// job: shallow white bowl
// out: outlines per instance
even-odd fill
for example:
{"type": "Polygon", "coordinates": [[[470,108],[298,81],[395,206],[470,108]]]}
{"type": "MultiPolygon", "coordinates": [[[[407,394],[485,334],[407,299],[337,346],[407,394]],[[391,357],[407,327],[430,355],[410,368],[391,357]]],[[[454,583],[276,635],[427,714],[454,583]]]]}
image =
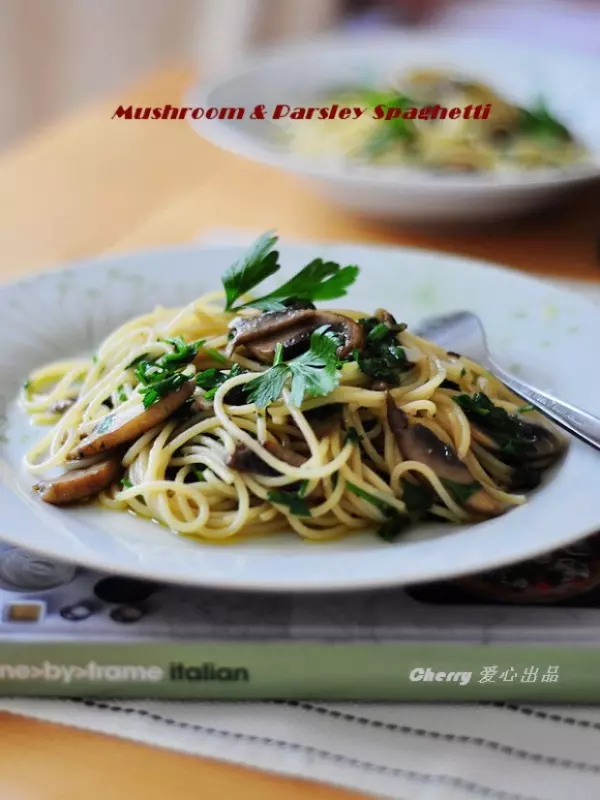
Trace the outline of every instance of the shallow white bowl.
{"type": "Polygon", "coordinates": [[[538,209],[568,197],[569,193],[600,175],[600,105],[595,102],[600,59],[548,49],[538,50],[506,43],[453,36],[403,34],[395,32],[368,36],[339,35],[271,50],[237,66],[228,75],[193,87],[186,96],[186,107],[245,107],[247,111],[242,120],[189,120],[197,131],[220,147],[257,161],[272,165],[312,180],[315,190],[360,215],[420,223],[447,223],[480,221],[513,216],[538,209]],[[407,168],[349,164],[345,159],[321,161],[292,154],[281,141],[281,126],[269,119],[250,119],[252,108],[261,103],[270,111],[280,102],[293,106],[324,105],[322,97],[342,83],[388,83],[391,77],[417,67],[442,67],[478,78],[514,102],[525,104],[534,102],[542,95],[549,107],[592,152],[592,162],[556,169],[458,176],[438,174],[407,168]]]}
{"type": "MultiPolygon", "coordinates": [[[[186,304],[199,294],[219,288],[219,277],[244,249],[224,247],[180,248],[93,260],[72,269],[48,272],[0,289],[0,538],[22,547],[110,572],[130,574],[167,582],[238,589],[326,591],[409,584],[480,571],[550,551],[600,529],[600,505],[597,500],[600,477],[600,454],[574,440],[561,467],[520,507],[503,516],[475,526],[422,525],[392,545],[366,532],[330,542],[310,543],[289,532],[219,545],[178,536],[159,526],[125,513],[108,511],[93,505],[61,509],[44,504],[30,492],[34,479],[23,469],[23,454],[43,431],[33,427],[14,401],[30,370],[49,361],[92,351],[119,324],[154,307],[186,304]]],[[[595,366],[600,335],[600,305],[566,290],[475,261],[420,250],[315,244],[281,248],[283,266],[275,285],[317,256],[362,267],[362,273],[342,305],[368,311],[384,305],[413,327],[423,317],[467,307],[481,315],[488,332],[492,350],[502,364],[527,376],[539,386],[600,415],[600,373],[595,366]]]]}

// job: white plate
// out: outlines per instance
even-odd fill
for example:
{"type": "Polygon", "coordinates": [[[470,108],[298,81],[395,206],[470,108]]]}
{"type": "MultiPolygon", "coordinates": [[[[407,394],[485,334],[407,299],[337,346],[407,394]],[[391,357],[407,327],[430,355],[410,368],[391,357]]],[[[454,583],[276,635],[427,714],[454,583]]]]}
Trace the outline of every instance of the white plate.
{"type": "MultiPolygon", "coordinates": [[[[465,574],[529,557],[578,539],[600,527],[600,454],[574,441],[562,466],[527,504],[496,520],[465,528],[434,525],[419,529],[417,538],[389,545],[366,533],[330,543],[308,543],[289,533],[254,541],[216,545],[181,538],[156,525],[129,515],[93,507],[60,510],[41,503],[30,491],[32,480],[22,467],[22,454],[41,431],[34,429],[13,401],[29,371],[49,360],[92,351],[104,336],[125,320],[159,305],[181,304],[219,286],[219,276],[244,248],[209,247],[194,249],[172,249],[97,260],[69,269],[45,273],[0,289],[0,411],[5,416],[0,445],[0,537],[20,546],[105,570],[178,583],[238,589],[287,590],[334,590],[407,584],[465,574]]],[[[283,274],[296,270],[317,256],[360,265],[363,271],[345,304],[369,311],[384,305],[412,325],[428,314],[468,308],[480,314],[488,330],[492,349],[504,365],[520,371],[541,386],[600,415],[600,373],[597,369],[597,345],[600,340],[600,307],[579,296],[510,271],[466,259],[416,250],[316,244],[282,248],[283,274]]]]}
{"type": "Polygon", "coordinates": [[[600,60],[590,56],[560,52],[553,48],[541,50],[504,41],[475,39],[456,35],[422,34],[396,32],[369,36],[344,34],[281,47],[237,65],[229,74],[190,89],[184,105],[192,107],[245,107],[247,111],[243,120],[189,120],[195,129],[218,146],[312,180],[315,189],[345,207],[363,215],[417,222],[466,222],[512,216],[536,209],[568,196],[569,192],[600,175],[600,104],[589,101],[596,96],[600,60]],[[249,118],[254,105],[263,104],[271,111],[278,102],[294,106],[323,105],[322,96],[342,83],[387,83],[392,76],[417,67],[441,67],[475,76],[515,102],[526,104],[535,102],[542,94],[548,105],[588,147],[593,155],[591,164],[570,166],[563,169],[460,176],[438,175],[401,167],[359,166],[340,160],[317,161],[290,153],[281,143],[281,123],[249,118]]]}

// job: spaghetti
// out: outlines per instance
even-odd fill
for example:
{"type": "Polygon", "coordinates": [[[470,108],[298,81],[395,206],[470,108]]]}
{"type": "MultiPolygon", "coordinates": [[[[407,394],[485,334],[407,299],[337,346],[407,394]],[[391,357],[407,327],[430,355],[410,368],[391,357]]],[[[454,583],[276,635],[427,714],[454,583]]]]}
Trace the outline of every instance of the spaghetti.
{"type": "Polygon", "coordinates": [[[313,301],[343,295],[359,270],[316,260],[277,291],[253,301],[246,292],[278,269],[275,237],[264,236],[223,278],[225,291],[202,296],[183,308],[161,308],[125,323],[102,342],[94,357],[59,361],[36,370],[28,379],[21,399],[33,422],[51,427],[26,455],[27,468],[37,477],[61,469],[59,477],[42,478],[34,487],[43,500],[60,505],[94,496],[107,508],[128,511],[163,524],[179,534],[220,541],[246,534],[273,534],[289,528],[305,539],[326,540],[356,531],[373,530],[390,541],[415,520],[431,517],[458,523],[475,522],[526,502],[524,491],[538,483],[542,472],[559,458],[564,446],[545,420],[530,410],[479,365],[413,334],[384,310],[370,316],[354,311],[318,311],[313,301]]]}

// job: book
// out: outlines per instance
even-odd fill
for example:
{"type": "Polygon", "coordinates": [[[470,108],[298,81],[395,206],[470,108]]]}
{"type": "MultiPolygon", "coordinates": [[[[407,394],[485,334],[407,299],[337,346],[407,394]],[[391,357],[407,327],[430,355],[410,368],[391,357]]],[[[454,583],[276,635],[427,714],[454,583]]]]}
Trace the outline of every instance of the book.
{"type": "Polygon", "coordinates": [[[311,700],[593,702],[600,698],[600,538],[598,534],[575,545],[528,562],[457,581],[388,590],[325,594],[261,594],[194,589],[99,573],[0,544],[0,695],[180,699],[298,699],[311,700]]]}

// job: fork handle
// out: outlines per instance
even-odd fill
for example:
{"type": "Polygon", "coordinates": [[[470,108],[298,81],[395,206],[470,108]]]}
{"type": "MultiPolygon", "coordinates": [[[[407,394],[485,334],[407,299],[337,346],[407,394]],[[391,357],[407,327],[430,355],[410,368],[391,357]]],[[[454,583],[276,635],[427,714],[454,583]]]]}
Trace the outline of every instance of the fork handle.
{"type": "Polygon", "coordinates": [[[491,372],[511,390],[554,421],[558,425],[576,437],[600,451],[600,419],[593,415],[575,406],[559,400],[551,395],[534,387],[506,371],[490,359],[491,372]]]}

